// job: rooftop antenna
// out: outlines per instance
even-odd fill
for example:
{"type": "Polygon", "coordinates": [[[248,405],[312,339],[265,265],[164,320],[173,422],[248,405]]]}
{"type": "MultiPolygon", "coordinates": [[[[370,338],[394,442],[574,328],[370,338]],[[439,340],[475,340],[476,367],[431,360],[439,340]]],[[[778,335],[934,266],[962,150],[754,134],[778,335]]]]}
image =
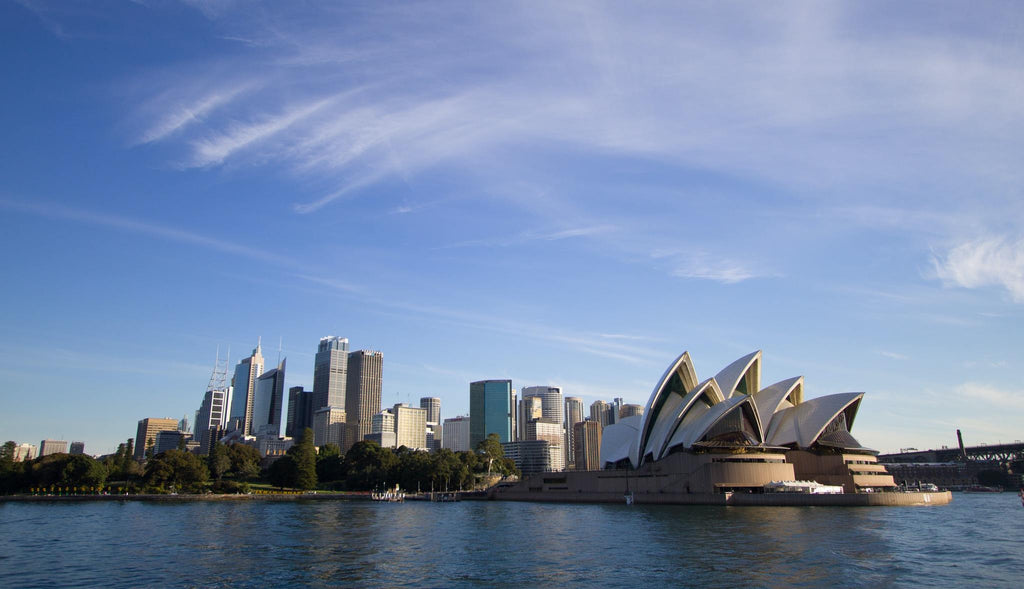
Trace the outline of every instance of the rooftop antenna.
{"type": "Polygon", "coordinates": [[[219,358],[219,345],[218,345],[215,363],[207,389],[208,391],[217,390],[227,390],[227,374],[228,362],[226,358],[223,364],[222,364],[219,358]]]}
{"type": "Polygon", "coordinates": [[[277,363],[279,367],[280,366],[281,358],[283,343],[283,336],[279,336],[279,346],[277,363]]]}

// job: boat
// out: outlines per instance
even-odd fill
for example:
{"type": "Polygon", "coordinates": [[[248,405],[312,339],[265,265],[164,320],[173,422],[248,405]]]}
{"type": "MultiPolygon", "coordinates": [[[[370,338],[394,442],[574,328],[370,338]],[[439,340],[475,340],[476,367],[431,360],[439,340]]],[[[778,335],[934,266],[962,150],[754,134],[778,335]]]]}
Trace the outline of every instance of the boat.
{"type": "Polygon", "coordinates": [[[406,493],[400,490],[399,486],[397,485],[392,489],[388,489],[382,492],[375,492],[371,493],[371,500],[382,502],[404,502],[406,497],[406,493]]]}
{"type": "Polygon", "coordinates": [[[1000,487],[993,487],[980,485],[977,485],[966,488],[964,491],[966,493],[1000,493],[1004,490],[1000,487]]]}

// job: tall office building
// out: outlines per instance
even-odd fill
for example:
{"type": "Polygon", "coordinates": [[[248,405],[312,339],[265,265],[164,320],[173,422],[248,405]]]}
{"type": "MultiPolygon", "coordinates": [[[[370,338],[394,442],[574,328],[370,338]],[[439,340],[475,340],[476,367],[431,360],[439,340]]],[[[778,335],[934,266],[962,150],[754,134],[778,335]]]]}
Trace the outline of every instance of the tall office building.
{"type": "MultiPolygon", "coordinates": [[[[347,440],[350,436],[347,430],[345,410],[339,407],[328,406],[318,409],[314,414],[312,427],[314,434],[314,445],[318,447],[328,444],[335,444],[340,448],[344,448],[347,440]]],[[[297,432],[296,436],[301,438],[304,430],[297,432]]]]}
{"type": "Polygon", "coordinates": [[[252,420],[255,398],[254,394],[257,378],[263,371],[264,361],[261,351],[261,344],[260,341],[250,356],[240,361],[236,367],[233,382],[232,404],[230,409],[229,422],[235,429],[239,429],[245,435],[250,435],[252,431],[252,420]]]}
{"type": "Polygon", "coordinates": [[[200,444],[200,454],[209,454],[211,439],[217,438],[217,431],[223,431],[227,423],[227,413],[228,393],[227,389],[210,389],[205,394],[200,408],[197,413],[194,428],[194,437],[200,444]]]}
{"type": "Polygon", "coordinates": [[[67,453],[68,447],[68,442],[63,440],[53,440],[45,439],[41,441],[39,448],[39,456],[41,457],[58,453],[67,453]]]}
{"type": "Polygon", "coordinates": [[[411,407],[406,404],[395,404],[393,409],[396,439],[396,447],[404,446],[413,450],[427,450],[426,437],[426,423],[427,409],[411,407]]]}
{"type": "Polygon", "coordinates": [[[289,388],[289,396],[285,435],[294,438],[301,436],[305,428],[313,428],[314,398],[313,391],[308,391],[299,386],[289,388]]]}
{"type": "Polygon", "coordinates": [[[573,437],[575,445],[574,465],[576,470],[601,470],[600,449],[602,437],[602,427],[598,421],[589,420],[578,422],[574,425],[573,437]]]}
{"type": "Polygon", "coordinates": [[[70,444],[69,454],[74,455],[84,455],[85,443],[80,441],[75,441],[70,444]]]}
{"type": "Polygon", "coordinates": [[[467,451],[470,450],[469,438],[470,418],[467,416],[459,416],[443,420],[442,448],[449,449],[455,452],[467,451]]]}
{"type": "Polygon", "coordinates": [[[286,359],[283,359],[276,368],[269,370],[258,377],[254,391],[254,396],[251,431],[252,435],[261,435],[280,436],[286,359]]]}
{"type": "Polygon", "coordinates": [[[574,467],[575,451],[574,428],[575,424],[584,421],[584,404],[582,399],[578,397],[565,397],[565,404],[566,436],[566,445],[568,462],[567,467],[574,467]]]}
{"type": "Polygon", "coordinates": [[[315,357],[313,388],[314,400],[314,410],[329,406],[341,408],[346,408],[346,392],[349,342],[346,338],[329,336],[320,339],[318,350],[315,357]]]}
{"type": "Polygon", "coordinates": [[[491,433],[497,433],[501,442],[510,442],[513,438],[512,426],[514,409],[513,403],[513,393],[511,380],[484,380],[470,383],[470,446],[472,450],[491,433]]]}
{"type": "Polygon", "coordinates": [[[372,431],[372,417],[381,411],[382,379],[382,353],[378,351],[357,350],[348,354],[348,368],[345,406],[349,427],[354,436],[351,443],[361,440],[372,431]]]}
{"type": "Polygon", "coordinates": [[[146,451],[154,446],[157,433],[161,431],[178,431],[178,420],[171,418],[145,418],[138,422],[137,434],[135,439],[134,452],[134,457],[139,460],[146,458],[146,451]]]}
{"type": "Polygon", "coordinates": [[[427,410],[427,417],[426,421],[429,423],[441,423],[440,415],[441,413],[441,399],[436,397],[422,397],[420,400],[420,407],[427,410]]]}

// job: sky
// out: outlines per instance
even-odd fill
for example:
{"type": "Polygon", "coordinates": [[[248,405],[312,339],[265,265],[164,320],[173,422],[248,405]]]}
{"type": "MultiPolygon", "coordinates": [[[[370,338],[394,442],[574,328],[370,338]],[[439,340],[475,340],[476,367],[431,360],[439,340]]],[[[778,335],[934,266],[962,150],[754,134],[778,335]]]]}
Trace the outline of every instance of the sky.
{"type": "Polygon", "coordinates": [[[1024,8],[1017,2],[779,2],[395,2],[349,3],[138,0],[124,3],[15,0],[0,5],[0,260],[5,273],[0,302],[0,439],[37,444],[45,438],[85,441],[88,454],[112,453],[144,417],[190,417],[198,409],[218,355],[233,365],[261,341],[268,367],[287,356],[286,386],[312,387],[313,357],[321,336],[347,336],[352,348],[383,351],[383,406],[440,396],[444,418],[468,413],[470,381],[511,378],[514,386],[561,385],[564,395],[644,404],[665,367],[687,349],[702,380],[748,352],[763,350],[762,385],[803,374],[806,398],[853,390],[867,393],[851,432],[864,444],[883,452],[955,445],[958,427],[968,445],[1024,439],[1024,8]]]}

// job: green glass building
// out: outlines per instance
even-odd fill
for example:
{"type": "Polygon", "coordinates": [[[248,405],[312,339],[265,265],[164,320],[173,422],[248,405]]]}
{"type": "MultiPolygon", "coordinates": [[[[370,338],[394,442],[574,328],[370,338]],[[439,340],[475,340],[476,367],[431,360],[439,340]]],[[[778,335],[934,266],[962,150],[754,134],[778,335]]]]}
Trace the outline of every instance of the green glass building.
{"type": "Polygon", "coordinates": [[[470,383],[470,448],[473,449],[491,433],[497,433],[503,443],[512,441],[512,418],[513,414],[512,397],[512,380],[484,380],[470,383]]]}

